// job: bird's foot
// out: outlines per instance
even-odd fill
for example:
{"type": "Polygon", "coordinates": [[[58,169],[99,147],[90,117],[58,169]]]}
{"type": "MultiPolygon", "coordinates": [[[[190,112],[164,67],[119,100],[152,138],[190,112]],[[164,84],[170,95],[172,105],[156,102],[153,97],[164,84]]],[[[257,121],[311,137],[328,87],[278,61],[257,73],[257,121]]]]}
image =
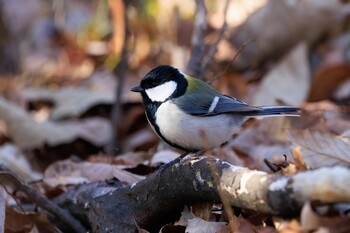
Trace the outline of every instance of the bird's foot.
{"type": "Polygon", "coordinates": [[[173,160],[168,163],[166,163],[162,165],[161,165],[157,171],[157,176],[160,177],[166,169],[176,164],[177,163],[179,163],[183,158],[187,156],[190,152],[184,152],[184,153],[180,155],[180,156],[173,160]]]}

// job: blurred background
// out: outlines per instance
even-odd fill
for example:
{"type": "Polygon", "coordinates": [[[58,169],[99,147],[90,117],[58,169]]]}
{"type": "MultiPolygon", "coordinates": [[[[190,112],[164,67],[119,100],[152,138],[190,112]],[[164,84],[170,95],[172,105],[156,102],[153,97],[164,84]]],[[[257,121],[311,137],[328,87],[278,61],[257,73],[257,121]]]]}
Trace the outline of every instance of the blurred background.
{"type": "MultiPolygon", "coordinates": [[[[163,64],[170,64],[211,83],[222,92],[256,105],[283,104],[302,106],[309,113],[291,125],[300,129],[313,128],[340,135],[350,128],[348,109],[350,93],[350,60],[349,7],[347,1],[333,0],[264,0],[199,1],[177,0],[170,1],[152,0],[137,1],[109,0],[89,0],[0,0],[0,159],[9,162],[16,158],[21,158],[38,171],[43,171],[51,162],[74,156],[83,159],[131,153],[138,162],[153,155],[157,151],[170,149],[161,144],[148,125],[139,94],[130,91],[151,68],[163,64]],[[196,50],[196,44],[202,49],[196,50]]],[[[263,128],[258,122],[246,127],[253,132],[248,136],[239,131],[226,152],[220,152],[227,160],[255,168],[263,165],[263,158],[270,158],[274,155],[290,154],[291,139],[268,129],[277,124],[276,120],[263,128]],[[259,163],[245,161],[248,155],[259,158],[259,163]],[[261,136],[256,139],[260,126],[261,136]],[[246,139],[254,134],[255,138],[246,139]]],[[[281,124],[278,129],[286,128],[285,123],[281,124]]]]}
{"type": "MultiPolygon", "coordinates": [[[[160,164],[169,162],[179,156],[179,152],[162,143],[147,123],[140,95],[130,91],[150,69],[163,64],[170,64],[193,76],[209,82],[222,92],[240,99],[252,105],[291,105],[303,108],[302,116],[298,118],[274,118],[249,121],[236,132],[227,144],[212,151],[211,155],[233,164],[269,172],[282,170],[283,174],[291,175],[306,169],[339,164],[349,166],[350,136],[350,4],[344,0],[120,0],[0,0],[0,163],[10,169],[21,179],[27,182],[31,181],[37,192],[51,198],[63,193],[71,186],[114,178],[125,184],[133,184],[157,169],[160,164]]],[[[6,229],[10,232],[28,232],[36,227],[55,227],[37,218],[38,212],[15,211],[11,208],[6,208],[6,229]],[[25,219],[22,223],[18,225],[18,219],[25,219]]],[[[6,204],[36,211],[38,207],[34,204],[25,206],[26,200],[18,195],[14,198],[17,189],[11,189],[5,197],[6,204]]],[[[299,225],[309,221],[309,215],[305,215],[300,219],[289,221],[277,231],[301,232],[299,225]]],[[[278,224],[266,226],[264,219],[254,225],[276,232],[278,224]]],[[[325,225],[330,229],[337,229],[337,225],[331,219],[325,225]]]]}

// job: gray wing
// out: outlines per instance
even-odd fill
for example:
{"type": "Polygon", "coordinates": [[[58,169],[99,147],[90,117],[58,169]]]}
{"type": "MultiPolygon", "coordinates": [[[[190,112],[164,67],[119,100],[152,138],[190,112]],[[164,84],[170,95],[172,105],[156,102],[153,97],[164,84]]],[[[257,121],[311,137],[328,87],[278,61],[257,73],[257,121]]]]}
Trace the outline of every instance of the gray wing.
{"type": "Polygon", "coordinates": [[[240,100],[224,95],[206,94],[200,93],[202,94],[194,94],[183,96],[173,101],[182,109],[182,110],[191,115],[202,116],[212,116],[221,114],[226,113],[241,113],[244,115],[249,112],[258,112],[262,110],[262,109],[258,107],[250,106],[244,102],[240,100]]]}

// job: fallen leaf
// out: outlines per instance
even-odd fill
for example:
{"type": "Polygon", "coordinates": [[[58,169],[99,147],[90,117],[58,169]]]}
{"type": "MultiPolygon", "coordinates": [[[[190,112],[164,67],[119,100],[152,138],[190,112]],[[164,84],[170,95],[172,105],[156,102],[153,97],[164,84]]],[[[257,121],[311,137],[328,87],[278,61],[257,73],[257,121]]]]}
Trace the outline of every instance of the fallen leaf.
{"type": "Polygon", "coordinates": [[[79,138],[83,139],[97,146],[102,146],[109,142],[111,135],[111,124],[107,120],[100,118],[92,118],[79,121],[53,122],[49,121],[41,123],[35,122],[28,113],[16,106],[8,102],[4,99],[0,97],[0,118],[2,118],[6,124],[9,137],[11,138],[20,149],[32,149],[42,147],[46,144],[50,146],[56,146],[62,144],[71,142],[79,138]]]}
{"type": "Polygon", "coordinates": [[[129,151],[131,152],[127,152],[124,154],[118,154],[118,156],[108,155],[100,155],[102,154],[90,156],[88,159],[88,162],[97,163],[105,163],[117,165],[125,165],[131,167],[135,167],[140,164],[141,164],[146,160],[148,160],[151,156],[150,154],[144,151],[135,152],[129,151]]]}
{"type": "Polygon", "coordinates": [[[95,163],[85,162],[77,163],[70,160],[62,160],[64,161],[59,161],[52,164],[45,170],[43,180],[44,184],[51,189],[58,187],[62,187],[70,185],[75,185],[83,183],[87,183],[114,178],[116,178],[120,181],[128,184],[132,184],[137,182],[143,179],[143,176],[136,175],[124,170],[118,165],[113,165],[102,163],[95,163]]]}
{"type": "Polygon", "coordinates": [[[15,210],[11,208],[6,208],[6,214],[5,225],[5,229],[14,232],[18,232],[26,230],[28,231],[29,230],[33,227],[33,224],[28,217],[24,214],[20,213],[15,210]]]}
{"type": "Polygon", "coordinates": [[[247,157],[242,158],[245,162],[245,166],[253,169],[257,169],[266,171],[270,171],[264,162],[264,158],[271,162],[278,162],[285,159],[283,155],[286,155],[290,159],[290,143],[287,137],[286,132],[286,128],[289,128],[289,120],[282,118],[267,118],[255,122],[250,125],[241,132],[232,140],[231,140],[227,146],[231,146],[237,151],[243,153],[247,157]]]}
{"type": "Polygon", "coordinates": [[[339,135],[346,131],[350,129],[350,121],[348,120],[349,110],[346,106],[341,106],[337,105],[327,100],[322,101],[302,104],[301,108],[303,109],[302,113],[302,117],[298,118],[291,118],[291,124],[292,128],[303,129],[309,129],[314,131],[329,132],[339,135]]]}
{"type": "Polygon", "coordinates": [[[176,226],[171,224],[167,224],[165,225],[160,229],[159,233],[176,233],[185,232],[185,227],[183,226],[178,226],[180,225],[176,226]]]}
{"type": "MultiPolygon", "coordinates": [[[[237,217],[232,221],[235,221],[234,225],[233,223],[234,229],[228,229],[229,231],[226,232],[232,232],[234,230],[233,232],[237,233],[253,233],[257,232],[255,229],[255,228],[250,222],[246,220],[241,216],[237,217]]],[[[263,231],[258,231],[258,232],[262,232],[263,231]]],[[[227,225],[226,228],[228,227],[227,225]]]]}
{"type": "Polygon", "coordinates": [[[323,132],[306,130],[289,130],[289,137],[291,141],[295,146],[299,146],[301,151],[302,156],[306,164],[311,168],[315,168],[323,166],[346,165],[350,165],[350,144],[346,137],[338,136],[323,132]]]}
{"type": "Polygon", "coordinates": [[[333,97],[337,97],[337,94],[339,99],[344,96],[342,89],[338,89],[343,85],[343,83],[349,80],[350,74],[350,66],[346,64],[335,64],[337,65],[328,66],[320,68],[315,73],[311,87],[308,99],[310,101],[318,101],[328,99],[332,99],[333,97]]]}
{"type": "Polygon", "coordinates": [[[67,87],[54,90],[46,89],[27,89],[23,91],[23,95],[25,99],[29,102],[42,101],[48,101],[52,102],[54,106],[52,110],[50,118],[54,120],[70,118],[75,118],[80,116],[96,105],[105,104],[112,105],[115,100],[115,96],[114,91],[97,90],[84,88],[80,87],[67,87]]]}
{"type": "Polygon", "coordinates": [[[338,233],[345,233],[350,231],[350,217],[348,216],[339,216],[341,215],[335,216],[323,216],[315,211],[311,206],[310,201],[303,206],[300,217],[301,227],[304,231],[314,231],[322,228],[326,228],[327,232],[338,233]]]}
{"type": "Polygon", "coordinates": [[[129,151],[138,150],[145,150],[149,149],[154,146],[159,142],[159,138],[150,127],[145,127],[147,128],[142,129],[131,135],[126,139],[124,145],[125,149],[129,151]]]}
{"type": "Polygon", "coordinates": [[[213,233],[219,230],[223,227],[227,225],[227,223],[223,222],[214,222],[206,221],[202,219],[196,217],[196,218],[189,219],[188,222],[186,229],[186,232],[189,233],[213,233]]]}
{"type": "Polygon", "coordinates": [[[51,223],[50,222],[46,216],[40,213],[33,212],[29,212],[21,213],[11,208],[6,208],[6,212],[5,227],[6,231],[4,232],[34,232],[37,230],[36,232],[57,233],[57,230],[55,226],[51,223]]]}
{"type": "Polygon", "coordinates": [[[83,87],[90,90],[104,91],[109,92],[114,92],[116,89],[117,84],[117,80],[115,76],[111,71],[104,69],[97,69],[88,77],[82,80],[79,84],[80,87],[83,87]]]}
{"type": "Polygon", "coordinates": [[[275,105],[279,101],[292,105],[300,104],[302,102],[306,99],[310,86],[310,72],[307,55],[307,47],[305,43],[301,43],[296,47],[270,71],[267,74],[263,79],[261,85],[258,89],[253,101],[253,105],[275,105]]]}
{"type": "Polygon", "coordinates": [[[254,163],[247,167],[253,166],[251,165],[255,166],[253,168],[257,169],[262,171],[271,172],[270,168],[266,165],[265,160],[269,161],[270,163],[277,164],[282,164],[286,163],[286,160],[291,162],[292,158],[290,150],[290,145],[282,145],[277,144],[273,145],[258,145],[251,151],[249,156],[251,157],[254,163]]]}
{"type": "Polygon", "coordinates": [[[350,129],[350,121],[345,119],[339,118],[333,118],[331,119],[326,119],[326,125],[329,130],[330,131],[336,135],[347,134],[350,129]]]}
{"type": "Polygon", "coordinates": [[[287,220],[276,217],[274,217],[273,220],[276,228],[279,233],[301,233],[303,232],[300,225],[299,221],[295,220],[297,219],[287,220]]]}
{"type": "Polygon", "coordinates": [[[190,210],[187,206],[184,206],[184,210],[181,212],[181,216],[179,220],[175,222],[174,226],[175,225],[185,226],[187,225],[189,220],[194,218],[196,217],[190,210]]]}
{"type": "Polygon", "coordinates": [[[170,150],[163,150],[156,152],[152,158],[151,157],[151,161],[150,161],[152,166],[158,166],[163,163],[168,163],[172,161],[180,156],[180,153],[170,150]]]}
{"type": "Polygon", "coordinates": [[[35,181],[41,179],[42,175],[38,172],[34,171],[29,162],[26,155],[25,155],[13,144],[7,143],[1,146],[0,147],[0,161],[5,167],[14,172],[17,176],[23,180],[28,182],[31,181],[35,181]]]}
{"type": "Polygon", "coordinates": [[[240,157],[235,151],[232,147],[232,146],[230,143],[226,145],[221,147],[214,148],[212,151],[215,157],[219,159],[223,160],[229,163],[234,164],[237,166],[249,167],[248,166],[248,165],[250,162],[250,160],[247,161],[240,157]]]}

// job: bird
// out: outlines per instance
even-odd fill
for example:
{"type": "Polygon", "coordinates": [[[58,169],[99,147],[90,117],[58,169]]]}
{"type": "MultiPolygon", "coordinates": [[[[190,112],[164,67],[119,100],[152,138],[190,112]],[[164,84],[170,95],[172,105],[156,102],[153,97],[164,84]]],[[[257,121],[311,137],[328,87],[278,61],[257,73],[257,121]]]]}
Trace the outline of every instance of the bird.
{"type": "Polygon", "coordinates": [[[199,79],[192,77],[169,65],[160,65],[149,71],[142,79],[139,85],[132,88],[131,91],[141,93],[146,115],[148,121],[158,136],[164,141],[171,146],[186,152],[195,152],[209,150],[220,146],[228,141],[232,138],[233,132],[239,128],[246,119],[253,117],[284,116],[300,116],[300,108],[291,106],[252,106],[236,98],[222,94],[209,84],[199,79]]]}

